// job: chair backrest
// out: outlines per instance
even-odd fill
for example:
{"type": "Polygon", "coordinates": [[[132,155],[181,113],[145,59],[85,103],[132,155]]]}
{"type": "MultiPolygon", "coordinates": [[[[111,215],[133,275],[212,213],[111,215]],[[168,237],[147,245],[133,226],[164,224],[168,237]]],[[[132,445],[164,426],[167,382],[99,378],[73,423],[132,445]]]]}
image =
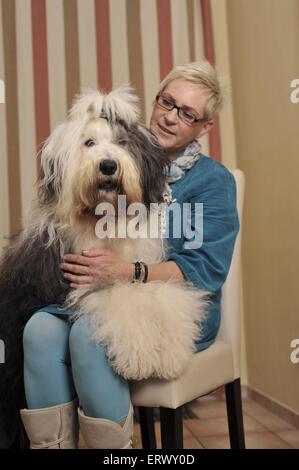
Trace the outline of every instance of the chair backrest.
{"type": "Polygon", "coordinates": [[[240,311],[241,289],[241,238],[242,220],[243,206],[245,187],[245,178],[244,174],[241,170],[237,169],[231,172],[234,176],[236,182],[237,196],[237,207],[240,225],[240,230],[236,240],[230,269],[226,280],[222,289],[221,316],[221,322],[217,338],[225,341],[231,344],[233,353],[234,369],[234,378],[240,378],[240,311]]]}

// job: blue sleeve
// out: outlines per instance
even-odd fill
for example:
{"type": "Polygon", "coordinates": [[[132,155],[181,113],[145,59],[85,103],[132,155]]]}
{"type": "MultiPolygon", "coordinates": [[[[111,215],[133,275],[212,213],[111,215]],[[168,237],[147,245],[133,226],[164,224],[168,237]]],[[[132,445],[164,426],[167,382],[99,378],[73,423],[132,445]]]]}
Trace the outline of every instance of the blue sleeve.
{"type": "Polygon", "coordinates": [[[196,287],[213,292],[221,288],[227,276],[230,266],[235,241],[239,228],[239,224],[236,203],[236,187],[233,175],[222,165],[217,165],[196,185],[197,192],[192,189],[192,195],[188,200],[191,204],[191,228],[196,230],[195,221],[196,203],[202,203],[203,212],[202,227],[202,243],[200,247],[191,249],[186,247],[186,236],[181,242],[180,246],[175,243],[170,243],[170,248],[167,259],[175,261],[180,268],[186,280],[190,281],[196,287]]]}

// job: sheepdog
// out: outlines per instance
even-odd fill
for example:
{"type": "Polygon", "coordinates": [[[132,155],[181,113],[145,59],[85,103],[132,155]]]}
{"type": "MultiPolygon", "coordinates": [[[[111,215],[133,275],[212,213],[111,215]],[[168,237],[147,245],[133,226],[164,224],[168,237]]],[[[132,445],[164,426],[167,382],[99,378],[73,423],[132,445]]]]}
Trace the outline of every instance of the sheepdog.
{"type": "Polygon", "coordinates": [[[5,346],[5,362],[0,365],[1,376],[0,393],[0,447],[5,448],[23,446],[25,439],[19,417],[19,409],[26,407],[23,383],[22,333],[24,326],[35,311],[52,303],[71,308],[74,313],[70,321],[87,314],[91,321],[94,341],[104,343],[107,348],[107,355],[113,368],[126,379],[137,380],[153,377],[171,379],[181,374],[194,351],[194,342],[199,338],[201,321],[205,315],[206,294],[194,289],[190,285],[176,282],[109,282],[105,285],[72,289],[64,279],[59,265],[65,253],[78,253],[91,248],[109,250],[118,254],[127,262],[134,263],[139,260],[149,264],[161,262],[167,255],[166,241],[163,236],[161,220],[165,219],[165,176],[168,163],[167,157],[150,131],[138,123],[139,113],[137,98],[128,86],[123,86],[107,94],[90,90],[77,97],[66,120],[56,128],[42,148],[37,200],[33,201],[24,229],[4,251],[0,269],[0,338],[5,346]],[[136,207],[142,205],[144,215],[136,221],[136,207]],[[137,235],[129,236],[135,223],[138,228],[137,235]]]}

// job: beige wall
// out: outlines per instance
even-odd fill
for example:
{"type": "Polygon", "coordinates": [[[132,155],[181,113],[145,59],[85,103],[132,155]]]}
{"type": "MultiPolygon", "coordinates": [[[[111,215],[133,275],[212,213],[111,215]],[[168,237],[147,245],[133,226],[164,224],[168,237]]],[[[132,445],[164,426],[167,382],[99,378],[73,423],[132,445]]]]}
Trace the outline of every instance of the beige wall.
{"type": "Polygon", "coordinates": [[[299,106],[290,102],[291,80],[299,77],[299,0],[227,0],[227,15],[229,38],[237,155],[238,166],[246,173],[246,194],[243,239],[243,261],[245,333],[246,339],[248,384],[273,400],[299,413],[299,364],[292,364],[290,360],[290,341],[299,337],[299,291],[298,287],[299,271],[299,199],[298,192],[299,170],[299,106]]]}

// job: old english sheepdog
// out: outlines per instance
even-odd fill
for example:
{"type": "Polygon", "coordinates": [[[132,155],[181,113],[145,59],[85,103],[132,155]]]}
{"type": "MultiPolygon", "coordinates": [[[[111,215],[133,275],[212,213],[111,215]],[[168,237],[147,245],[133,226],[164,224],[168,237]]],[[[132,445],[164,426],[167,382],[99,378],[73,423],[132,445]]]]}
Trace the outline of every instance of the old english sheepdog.
{"type": "Polygon", "coordinates": [[[206,302],[204,293],[192,288],[188,283],[169,282],[113,282],[90,288],[71,289],[63,277],[59,264],[65,253],[78,253],[91,248],[110,250],[117,253],[126,261],[132,263],[142,261],[148,265],[163,261],[167,255],[166,242],[161,233],[161,214],[165,213],[163,202],[165,191],[165,169],[168,163],[167,157],[149,130],[138,124],[138,101],[128,86],[123,86],[106,95],[97,91],[89,91],[77,97],[66,121],[59,125],[47,140],[41,152],[41,169],[38,184],[38,199],[34,201],[24,229],[4,252],[0,273],[0,337],[5,346],[5,363],[1,364],[0,409],[2,447],[18,446],[19,409],[25,407],[22,371],[22,332],[25,324],[35,311],[49,304],[56,304],[73,309],[72,322],[82,315],[89,315],[93,328],[93,340],[106,344],[108,357],[114,369],[126,379],[138,380],[150,377],[172,378],[180,375],[194,350],[194,342],[199,338],[201,321],[204,315],[206,302]],[[136,224],[136,208],[139,203],[145,209],[136,224]],[[124,205],[121,212],[119,201],[124,205]]]}

